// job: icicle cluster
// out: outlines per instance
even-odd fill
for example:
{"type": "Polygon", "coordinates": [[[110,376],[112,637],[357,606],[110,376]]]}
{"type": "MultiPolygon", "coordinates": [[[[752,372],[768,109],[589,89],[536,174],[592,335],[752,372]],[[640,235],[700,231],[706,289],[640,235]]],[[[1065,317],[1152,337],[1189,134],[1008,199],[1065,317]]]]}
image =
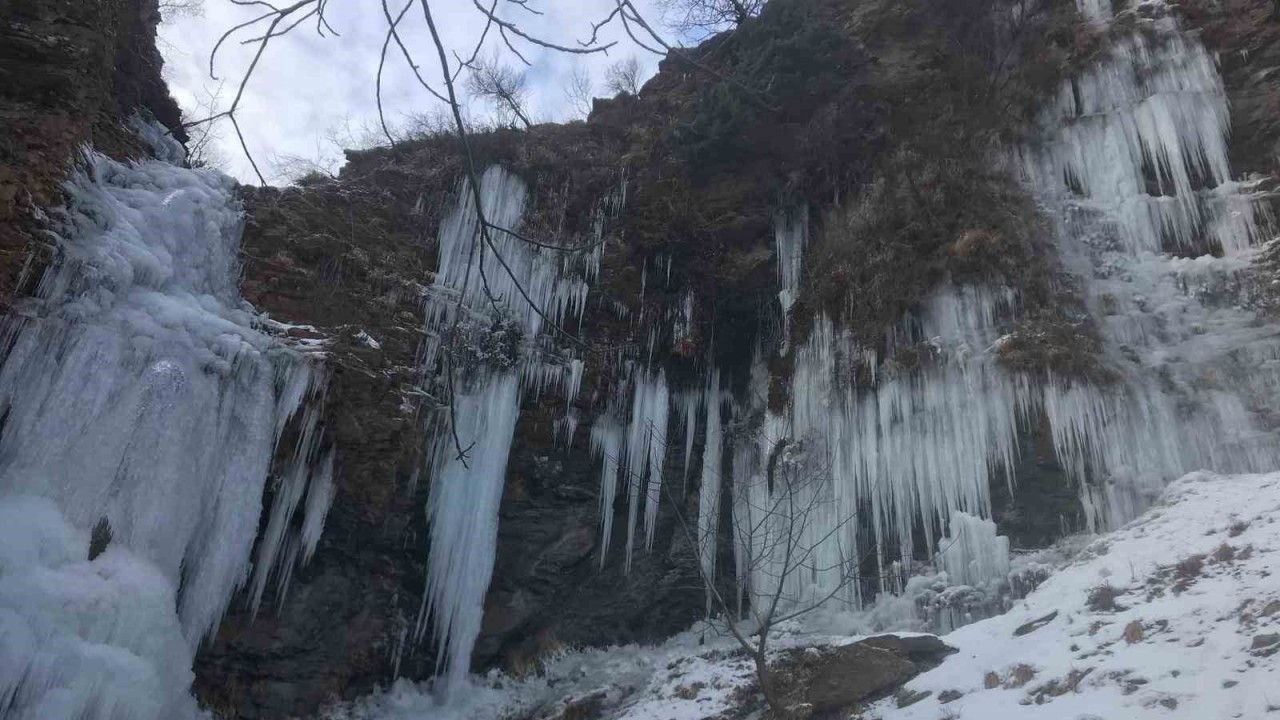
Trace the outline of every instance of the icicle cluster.
{"type": "Polygon", "coordinates": [[[635,544],[637,524],[642,506],[645,547],[652,545],[658,510],[661,503],[665,456],[667,451],[671,400],[664,373],[636,369],[631,363],[631,377],[630,421],[625,424],[616,419],[619,409],[613,408],[601,415],[593,425],[591,443],[593,453],[602,458],[601,493],[602,530],[601,545],[601,564],[606,560],[611,540],[613,508],[620,482],[627,489],[628,513],[625,567],[629,571],[635,544]]]}
{"type": "MultiPolygon", "coordinates": [[[[603,249],[598,237],[589,252],[568,253],[539,248],[501,229],[518,231],[528,192],[520,179],[497,165],[484,173],[479,186],[484,219],[493,226],[488,233],[492,246],[483,241],[472,190],[464,185],[456,208],[443,220],[439,235],[439,266],[426,303],[427,340],[421,353],[428,372],[442,367],[444,383],[452,388],[446,420],[428,429],[432,474],[428,505],[430,536],[427,585],[415,635],[420,640],[430,620],[434,631],[446,694],[465,685],[472,651],[480,632],[484,600],[494,565],[499,507],[506,476],[507,461],[522,398],[557,390],[571,406],[581,387],[585,364],[557,345],[558,335],[546,321],[563,328],[567,320],[580,318],[586,304],[589,285],[598,272],[603,249]],[[471,366],[460,366],[459,356],[471,366]]],[[[578,421],[570,406],[557,431],[570,443],[578,421]]],[[[595,226],[603,233],[604,219],[620,199],[612,196],[603,203],[595,226]]]]}
{"type": "MultiPolygon", "coordinates": [[[[34,543],[42,552],[8,559],[1,606],[0,703],[16,717],[181,717],[193,648],[216,627],[248,569],[276,443],[294,415],[317,404],[325,384],[320,359],[271,336],[238,292],[240,211],[232,196],[233,180],[214,172],[189,170],[158,160],[126,165],[89,152],[65,187],[69,200],[57,239],[57,255],[41,281],[37,295],[18,308],[3,330],[7,353],[0,374],[0,413],[7,417],[0,438],[0,506],[35,502],[33,515],[16,524],[0,523],[5,545],[34,543]],[[104,554],[88,561],[87,529],[98,527],[111,538],[104,554]],[[20,580],[46,570],[61,579],[51,583],[20,580]]],[[[287,547],[281,569],[310,554],[318,538],[331,496],[329,469],[312,470],[317,440],[299,446],[294,462],[302,485],[279,491],[272,519],[277,544],[287,547]],[[310,488],[301,535],[290,535],[280,497],[310,488]]],[[[181,157],[181,150],[158,132],[142,126],[162,157],[181,157]]],[[[277,562],[265,548],[258,573],[277,562]]]]}
{"type": "Polygon", "coordinates": [[[1084,502],[1096,526],[1113,527],[1133,517],[1171,479],[1199,467],[1239,473],[1275,467],[1280,460],[1280,438],[1260,419],[1275,412],[1280,328],[1242,307],[1239,277],[1247,270],[1264,226],[1249,187],[1231,178],[1227,150],[1229,115],[1225,91],[1214,61],[1195,37],[1179,30],[1171,17],[1155,21],[1149,31],[1121,42],[1092,69],[1067,84],[1041,116],[1039,138],[1018,153],[1030,185],[1055,218],[1059,255],[1067,269],[1081,279],[1086,302],[1106,341],[1109,364],[1124,375],[1121,388],[1050,387],[1044,397],[1060,459],[1081,484],[1084,502]]]}
{"type": "MultiPolygon", "coordinates": [[[[1004,329],[1018,313],[1018,298],[1010,291],[991,287],[944,286],[887,336],[888,360],[856,344],[828,318],[818,317],[806,343],[795,349],[790,407],[781,415],[759,406],[769,388],[763,361],[756,361],[749,398],[733,409],[736,417],[760,417],[762,430],[748,442],[735,442],[733,454],[735,545],[739,573],[755,603],[773,597],[821,597],[841,579],[818,571],[862,562],[857,528],[869,528],[882,592],[892,592],[910,572],[918,537],[952,581],[970,585],[1001,581],[1008,568],[1008,545],[988,520],[991,479],[1004,475],[1011,488],[1019,432],[1038,416],[1046,418],[1056,456],[1078,486],[1091,529],[1114,527],[1139,514],[1170,480],[1201,466],[1227,472],[1257,471],[1280,464],[1280,437],[1261,420],[1279,410],[1280,329],[1242,306],[1240,273],[1247,271],[1261,227],[1248,186],[1231,179],[1226,146],[1228,115],[1222,83],[1212,59],[1198,42],[1164,19],[1147,33],[1121,42],[1095,66],[1069,82],[1040,118],[1038,138],[1015,153],[1029,185],[1055,217],[1059,256],[1079,284],[1106,343],[1104,362],[1122,377],[1113,387],[1009,373],[995,362],[1004,329]],[[830,480],[796,487],[778,482],[778,462],[816,452],[830,480]],[[775,555],[780,547],[808,548],[821,560],[784,575],[775,555]],[[778,498],[790,496],[813,508],[803,529],[788,540],[786,527],[796,525],[790,514],[777,512],[778,498]],[[890,361],[905,348],[923,361],[906,373],[890,361]],[[938,529],[950,527],[950,537],[934,539],[938,529]],[[851,380],[856,376],[872,380],[869,388],[851,380]]],[[[780,220],[777,236],[784,308],[797,245],[793,227],[780,220]]],[[[1084,3],[1089,16],[1105,22],[1109,3],[1084,3]]],[[[854,605],[860,601],[854,588],[836,596],[854,605]]]]}

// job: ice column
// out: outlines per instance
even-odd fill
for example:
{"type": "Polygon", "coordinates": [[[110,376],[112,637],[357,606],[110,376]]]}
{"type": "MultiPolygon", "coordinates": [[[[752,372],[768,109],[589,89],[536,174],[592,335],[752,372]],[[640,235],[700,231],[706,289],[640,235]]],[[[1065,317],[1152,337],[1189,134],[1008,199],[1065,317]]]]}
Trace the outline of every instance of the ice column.
{"type": "Polygon", "coordinates": [[[483,604],[493,570],[500,507],[508,457],[523,392],[538,394],[555,387],[572,401],[581,386],[583,363],[556,350],[546,319],[562,327],[567,318],[578,317],[586,306],[587,281],[599,269],[599,245],[591,253],[560,253],[542,250],[501,229],[517,230],[528,194],[522,181],[497,165],[484,172],[479,192],[486,222],[491,223],[487,242],[481,232],[473,194],[467,185],[461,189],[458,205],[440,225],[438,270],[426,304],[427,339],[423,348],[424,367],[431,373],[442,367],[452,392],[446,420],[430,432],[432,479],[428,502],[430,537],[427,585],[416,633],[420,639],[430,618],[434,631],[446,695],[463,688],[483,616],[483,604]]]}
{"type": "Polygon", "coordinates": [[[789,342],[790,313],[799,295],[801,282],[804,245],[807,241],[808,227],[808,219],[807,208],[788,212],[780,212],[774,219],[774,227],[780,290],[779,297],[783,320],[783,340],[784,348],[789,342]]]}

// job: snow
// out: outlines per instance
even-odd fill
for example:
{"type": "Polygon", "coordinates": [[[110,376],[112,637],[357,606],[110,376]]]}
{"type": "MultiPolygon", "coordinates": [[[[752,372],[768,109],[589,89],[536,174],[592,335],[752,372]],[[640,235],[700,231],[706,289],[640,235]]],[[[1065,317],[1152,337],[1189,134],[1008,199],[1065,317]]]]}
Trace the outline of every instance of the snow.
{"type": "Polygon", "coordinates": [[[323,716],[327,720],[506,720],[519,717],[558,717],[569,706],[595,700],[607,710],[606,717],[633,720],[692,720],[714,717],[734,706],[733,692],[749,685],[753,676],[749,660],[734,655],[732,641],[700,627],[655,647],[629,646],[569,652],[544,659],[539,671],[518,679],[494,673],[472,677],[469,685],[450,702],[438,701],[432,683],[398,682],[389,688],[358,701],[330,708],[323,716]]]}
{"type": "Polygon", "coordinates": [[[1274,689],[1273,645],[1254,650],[1255,638],[1280,631],[1280,553],[1280,527],[1274,518],[1280,507],[1280,475],[1224,476],[1198,471],[1172,484],[1160,505],[1125,527],[1090,544],[1075,563],[1057,573],[1006,615],[969,625],[943,638],[960,651],[934,670],[907,684],[910,690],[932,692],[932,697],[902,710],[887,700],[870,713],[884,720],[936,719],[945,711],[958,720],[997,718],[1122,718],[1132,720],[1151,718],[1261,718],[1280,696],[1274,689]],[[1105,584],[1116,590],[1116,609],[1090,608],[1089,594],[1105,584]],[[1017,628],[1056,613],[1052,620],[1035,631],[1016,637],[1017,628]],[[942,706],[937,696],[950,689],[965,695],[942,706]],[[989,671],[1000,677],[1000,687],[985,689],[984,678],[989,671]],[[1030,669],[1031,678],[1024,682],[1012,677],[1019,665],[1030,669]],[[1185,564],[1180,576],[1179,564],[1203,555],[1201,570],[1185,564]],[[1072,674],[1083,675],[1073,690],[1063,690],[1072,674]]]}
{"type": "Polygon", "coordinates": [[[159,568],[120,545],[112,545],[92,560],[86,560],[90,534],[70,524],[51,500],[32,496],[8,495],[0,499],[0,623],[0,706],[12,720],[77,720],[81,718],[159,719],[197,717],[195,703],[187,691],[192,680],[190,651],[175,612],[175,587],[159,568]]]}

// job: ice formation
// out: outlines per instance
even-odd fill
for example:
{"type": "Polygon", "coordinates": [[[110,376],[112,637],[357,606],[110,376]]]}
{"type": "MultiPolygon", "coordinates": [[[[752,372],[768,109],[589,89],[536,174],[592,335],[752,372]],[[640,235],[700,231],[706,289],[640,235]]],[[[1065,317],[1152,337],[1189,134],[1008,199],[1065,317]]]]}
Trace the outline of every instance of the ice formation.
{"type": "Polygon", "coordinates": [[[175,612],[174,583],[153,564],[122,545],[111,546],[92,560],[87,559],[90,533],[69,523],[52,499],[10,494],[0,498],[0,664],[0,709],[12,720],[76,720],[80,718],[131,718],[164,720],[197,717],[195,702],[188,692],[192,679],[190,649],[175,612]]]}
{"type": "MultiPolygon", "coordinates": [[[[714,578],[716,570],[716,551],[719,526],[723,478],[724,434],[722,426],[723,399],[718,371],[713,370],[709,376],[703,402],[706,409],[705,434],[699,491],[697,534],[699,561],[705,578],[714,578]]],[[[692,438],[695,426],[692,421],[687,424],[687,433],[692,438]]],[[[708,613],[711,609],[710,587],[708,588],[708,613]]]]}
{"type": "Polygon", "coordinates": [[[802,275],[803,248],[807,241],[808,219],[807,208],[796,210],[780,214],[775,220],[775,238],[780,291],[779,296],[783,320],[783,339],[790,338],[789,328],[790,314],[799,295],[802,275]]]}
{"type": "Polygon", "coordinates": [[[942,570],[946,572],[950,581],[958,585],[979,586],[1004,581],[1010,569],[1009,543],[1007,538],[998,535],[997,527],[993,521],[962,512],[955,512],[950,519],[948,536],[942,539],[937,557],[942,570]]]}
{"type": "MultiPolygon", "coordinates": [[[[323,360],[263,331],[267,326],[239,296],[237,250],[242,220],[229,177],[154,160],[127,165],[88,152],[64,188],[69,198],[56,239],[57,252],[34,297],[20,305],[5,325],[5,358],[0,373],[0,411],[6,418],[0,438],[0,505],[32,507],[32,518],[0,524],[6,544],[33,542],[39,555],[17,558],[12,581],[7,572],[0,612],[6,636],[0,681],[0,704],[19,717],[175,718],[188,689],[191,652],[219,623],[234,593],[246,578],[277,441],[305,409],[312,432],[296,449],[293,476],[283,481],[270,522],[280,554],[263,546],[256,571],[286,574],[314,549],[329,503],[328,470],[313,470],[323,435],[312,412],[323,397],[323,360]],[[88,528],[110,528],[106,552],[89,561],[88,528]],[[286,521],[309,488],[301,531],[286,521]]],[[[163,157],[181,157],[180,148],[149,126],[138,125],[163,157]]]]}
{"type": "MultiPolygon", "coordinates": [[[[1018,295],[1003,288],[946,284],[888,333],[885,358],[853,341],[829,317],[818,316],[806,342],[795,348],[789,407],[781,414],[760,406],[770,381],[758,360],[748,395],[734,406],[734,418],[761,418],[752,440],[735,440],[732,466],[738,575],[756,602],[773,597],[820,597],[839,588],[840,569],[874,557],[877,574],[834,595],[849,605],[859,605],[866,591],[893,592],[918,568],[921,554],[963,586],[996,583],[1008,570],[1008,544],[989,522],[991,481],[1012,482],[1020,432],[1039,416],[1046,420],[1057,457],[1080,491],[1090,529],[1116,528],[1145,509],[1169,481],[1196,468],[1245,473],[1280,466],[1280,441],[1262,419],[1275,413],[1280,329],[1247,309],[1245,274],[1266,223],[1257,216],[1248,185],[1232,180],[1227,155],[1228,108],[1217,66],[1197,40],[1163,17],[1147,31],[1120,41],[1095,65],[1068,82],[1039,116],[1035,139],[1012,154],[1028,185],[1054,219],[1058,253],[1098,323],[1105,346],[1103,361],[1121,378],[1113,385],[1013,373],[995,362],[1004,334],[1020,312],[1018,295]],[[776,563],[778,550],[802,549],[814,558],[787,572],[776,563]],[[776,473],[789,461],[805,475],[827,475],[818,482],[782,483],[776,473]],[[925,358],[915,370],[903,371],[891,361],[903,349],[925,358]],[[799,524],[790,508],[795,501],[809,509],[799,524]],[[852,376],[871,379],[857,388],[852,376]]],[[[793,295],[804,237],[791,217],[781,216],[776,231],[782,306],[793,295]]],[[[1109,18],[1109,3],[1087,2],[1081,9],[1100,23],[1109,18]]]]}
{"type": "Polygon", "coordinates": [[[1262,419],[1273,412],[1280,344],[1280,329],[1247,309],[1241,283],[1267,222],[1255,209],[1249,187],[1231,178],[1226,143],[1229,127],[1226,94],[1214,61],[1195,37],[1179,30],[1171,17],[1154,21],[1153,32],[1118,43],[1106,60],[1068,85],[1042,114],[1038,139],[1019,155],[1028,181],[1055,219],[1059,255],[1068,271],[1080,278],[1084,297],[1106,340],[1108,364],[1123,374],[1121,388],[1053,386],[1044,397],[1060,458],[1085,490],[1084,499],[1099,527],[1113,527],[1133,517],[1173,478],[1198,467],[1238,473],[1278,466],[1280,442],[1262,419]]]}
{"type": "MultiPolygon", "coordinates": [[[[598,241],[586,252],[561,252],[535,247],[503,229],[517,231],[528,194],[522,180],[497,165],[485,171],[479,187],[484,219],[492,226],[484,239],[470,186],[461,187],[458,205],[442,222],[439,235],[439,266],[426,303],[427,340],[422,349],[423,365],[430,373],[439,369],[453,407],[444,409],[428,429],[432,477],[427,509],[430,529],[427,585],[415,635],[420,640],[429,624],[433,629],[446,696],[465,686],[473,647],[480,633],[484,599],[491,578],[496,550],[498,513],[506,476],[506,466],[522,398],[556,390],[571,403],[580,390],[585,364],[560,345],[559,331],[546,327],[548,319],[561,329],[568,319],[579,319],[586,306],[589,283],[598,271],[603,246],[598,241]]],[[[576,429],[576,414],[569,409],[564,433],[576,429]]]]}

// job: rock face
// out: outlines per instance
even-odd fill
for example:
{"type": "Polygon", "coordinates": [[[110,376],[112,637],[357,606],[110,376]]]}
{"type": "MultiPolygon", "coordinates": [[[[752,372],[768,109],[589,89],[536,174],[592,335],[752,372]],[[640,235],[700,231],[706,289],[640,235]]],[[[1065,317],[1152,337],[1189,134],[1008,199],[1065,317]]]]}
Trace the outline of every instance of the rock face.
{"type": "Polygon", "coordinates": [[[39,272],[22,273],[29,257],[38,263],[45,257],[38,218],[41,209],[59,204],[59,186],[79,147],[88,143],[112,157],[141,156],[145,151],[123,124],[136,111],[147,111],[168,127],[178,128],[181,116],[160,74],[162,61],[156,46],[157,0],[0,0],[0,277],[0,279],[0,312],[6,312],[16,295],[23,294],[22,279],[38,280],[39,272]]]}
{"type": "MultiPolygon", "coordinates": [[[[775,213],[809,201],[816,221],[852,188],[911,172],[916,158],[938,156],[964,170],[997,131],[970,98],[987,77],[964,64],[977,0],[777,1],[729,41],[715,37],[698,51],[716,71],[708,74],[673,56],[639,95],[599,100],[589,122],[489,133],[473,138],[480,164],[500,163],[524,177],[533,196],[523,232],[557,242],[590,238],[601,193],[628,179],[627,211],[606,229],[608,245],[580,334],[590,340],[576,433],[557,443],[554,425],[566,409],[551,400],[527,403],[516,431],[500,513],[497,559],[474,666],[527,673],[543,655],[566,646],[656,641],[686,627],[705,610],[694,553],[677,520],[701,489],[680,448],[663,459],[672,497],[663,501],[653,545],[624,573],[625,498],[617,504],[610,557],[600,558],[600,469],[589,448],[589,425],[617,389],[611,364],[617,350],[648,346],[674,387],[696,386],[711,362],[743,393],[756,347],[784,343],[775,311],[779,287],[772,232],[775,213]],[[693,296],[695,328],[678,340],[670,327],[687,294],[693,296]]],[[[230,717],[273,718],[308,713],[333,698],[351,698],[398,676],[422,680],[434,671],[434,648],[413,638],[422,601],[426,557],[423,377],[416,358],[423,331],[421,300],[436,264],[436,231],[463,174],[460,150],[449,137],[424,137],[389,148],[351,154],[340,178],[287,189],[245,189],[244,297],[294,333],[328,343],[333,373],[326,404],[325,429],[339,451],[335,498],[317,552],[283,598],[269,598],[256,618],[238,603],[196,661],[196,693],[207,706],[230,717]]],[[[36,231],[34,209],[57,204],[57,181],[80,142],[123,156],[140,150],[120,124],[138,107],[173,128],[180,118],[161,81],[154,44],[155,0],[0,0],[0,158],[0,311],[10,303],[36,231]]],[[[850,303],[870,347],[884,344],[884,328],[910,312],[923,293],[954,272],[970,278],[1044,266],[1031,244],[976,226],[986,209],[973,198],[1011,199],[1017,188],[976,196],[967,170],[896,188],[881,244],[828,237],[815,256],[820,294],[797,301],[795,333],[828,302],[850,303]]],[[[853,645],[816,669],[812,686],[822,707],[856,702],[901,684],[946,649],[905,639],[853,645]]],[[[1016,484],[1042,490],[1033,510],[1013,498],[996,515],[1024,547],[1051,541],[1058,517],[1076,512],[1059,471],[1040,450],[1025,455],[1016,484]]],[[[1063,33],[1044,44],[1048,66],[1067,55],[1063,33]]],[[[777,376],[791,372],[784,358],[768,369],[777,376]]],[[[700,467],[703,447],[697,440],[689,464],[700,467]]],[[[733,567],[727,540],[719,567],[733,567]]]]}
{"type": "MultiPolygon", "coordinates": [[[[526,403],[516,430],[500,512],[497,558],[473,666],[522,673],[535,669],[540,656],[566,647],[656,641],[689,626],[705,609],[693,551],[675,516],[698,497],[698,472],[686,477],[683,447],[667,452],[664,471],[673,495],[663,500],[652,549],[638,552],[628,574],[624,569],[626,500],[617,502],[609,558],[600,559],[600,466],[589,450],[589,427],[617,389],[612,352],[653,342],[655,360],[675,388],[703,383],[703,362],[713,362],[744,391],[755,344],[783,342],[772,315],[779,287],[772,236],[774,212],[802,198],[838,198],[850,181],[877,173],[903,145],[948,145],[935,129],[977,123],[953,109],[939,115],[929,97],[966,91],[934,63],[954,18],[933,13],[933,0],[868,5],[837,0],[778,2],[720,51],[715,38],[700,50],[737,77],[769,89],[762,99],[671,57],[638,96],[599,100],[589,122],[490,133],[472,138],[480,166],[499,162],[526,180],[532,199],[521,231],[560,244],[589,238],[601,193],[628,179],[628,207],[606,231],[609,240],[580,334],[590,341],[574,437],[557,443],[554,429],[565,408],[552,399],[526,403]],[[695,328],[677,343],[670,325],[687,293],[693,295],[695,328]]],[[[436,228],[457,194],[464,169],[454,140],[437,136],[350,155],[340,177],[285,190],[246,190],[245,295],[261,310],[332,342],[328,427],[339,453],[337,493],[315,560],[295,576],[290,595],[255,618],[236,608],[197,659],[197,694],[210,706],[244,717],[280,717],[310,711],[332,698],[351,698],[395,677],[426,678],[434,669],[435,649],[412,639],[425,583],[427,478],[422,474],[422,379],[415,364],[422,326],[420,300],[436,263],[436,228]]],[[[981,274],[981,252],[960,258],[947,249],[973,218],[948,214],[945,225],[911,229],[913,240],[877,252],[875,283],[908,271],[912,277],[868,301],[858,317],[876,336],[951,268],[981,274]]],[[[837,258],[848,287],[865,281],[860,257],[837,258]]],[[[938,195],[967,198],[968,177],[956,176],[938,195]]],[[[901,653],[875,649],[911,673],[914,661],[901,653]]],[[[731,543],[725,538],[719,567],[732,568],[731,543]]],[[[1027,544],[1043,543],[1052,533],[1028,531],[1027,544]]],[[[690,465],[701,465],[700,428],[690,465]]],[[[821,299],[812,297],[797,315],[814,312],[821,299]]],[[[1026,521],[1039,527],[1055,508],[1026,521]]],[[[1046,470],[1043,484],[1050,487],[1061,478],[1046,470]]],[[[770,372],[791,372],[782,362],[770,372]]]]}

